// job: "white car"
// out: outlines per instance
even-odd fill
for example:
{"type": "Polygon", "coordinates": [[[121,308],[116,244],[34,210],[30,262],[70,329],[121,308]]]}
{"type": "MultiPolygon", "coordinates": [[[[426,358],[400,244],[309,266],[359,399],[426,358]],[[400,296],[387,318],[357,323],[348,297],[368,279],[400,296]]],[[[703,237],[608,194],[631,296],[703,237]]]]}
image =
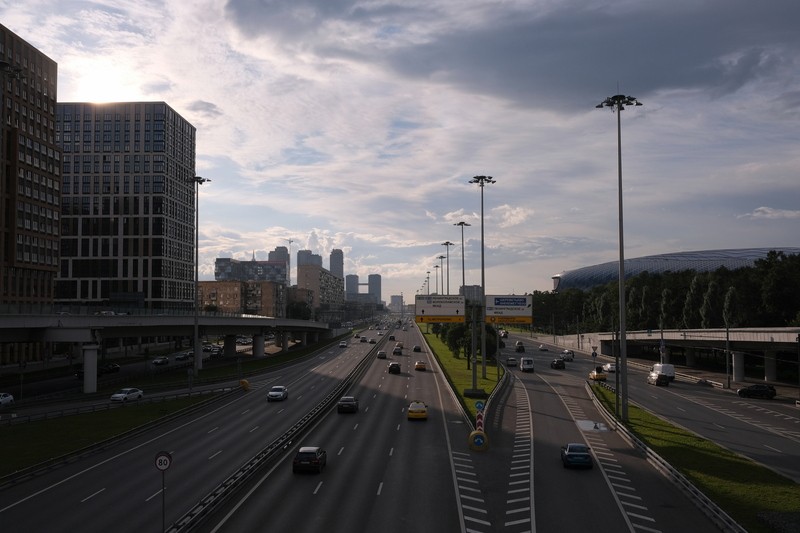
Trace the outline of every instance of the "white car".
{"type": "Polygon", "coordinates": [[[348,345],[346,341],[342,340],[344,341],[340,341],[339,346],[341,348],[347,348],[348,345]]]}
{"type": "Polygon", "coordinates": [[[273,386],[269,391],[267,397],[267,402],[276,401],[280,401],[288,399],[288,388],[284,386],[273,386]]]}
{"type": "Polygon", "coordinates": [[[603,365],[603,370],[607,373],[615,373],[616,371],[616,364],[614,363],[607,363],[603,365]]]}
{"type": "Polygon", "coordinates": [[[574,352],[571,350],[566,349],[561,352],[560,357],[565,361],[573,361],[574,359],[574,352]]]}
{"type": "Polygon", "coordinates": [[[109,400],[114,401],[125,402],[135,400],[139,400],[143,398],[143,391],[137,388],[124,388],[114,393],[109,400]]]}
{"type": "Polygon", "coordinates": [[[3,407],[9,405],[13,405],[14,403],[14,396],[8,393],[0,393],[0,407],[3,407]]]}

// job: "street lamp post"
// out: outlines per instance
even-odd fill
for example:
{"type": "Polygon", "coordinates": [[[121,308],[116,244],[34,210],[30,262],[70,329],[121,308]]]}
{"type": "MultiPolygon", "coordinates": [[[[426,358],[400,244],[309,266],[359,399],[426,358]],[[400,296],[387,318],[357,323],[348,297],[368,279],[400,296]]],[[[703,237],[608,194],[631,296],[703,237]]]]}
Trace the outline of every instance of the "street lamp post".
{"type": "Polygon", "coordinates": [[[442,295],[445,291],[444,274],[445,271],[444,267],[444,263],[443,263],[446,257],[445,255],[441,255],[437,257],[440,261],[441,284],[441,291],[442,295]]]}
{"type": "Polygon", "coordinates": [[[446,250],[446,255],[447,277],[447,290],[446,294],[449,295],[450,280],[449,277],[449,247],[454,245],[455,244],[449,241],[445,241],[447,242],[442,243],[442,245],[447,247],[446,250]]]}
{"type": "Polygon", "coordinates": [[[430,293],[430,286],[429,282],[430,278],[430,271],[426,271],[426,278],[427,294],[429,297],[430,293]]]}
{"type": "Polygon", "coordinates": [[[439,277],[438,272],[440,268],[440,266],[439,265],[435,265],[432,267],[436,270],[434,273],[436,288],[435,294],[439,295],[439,277]]]}
{"type": "Polygon", "coordinates": [[[476,176],[468,183],[478,183],[481,193],[481,299],[480,303],[481,309],[481,318],[480,322],[481,334],[482,373],[483,380],[487,378],[486,371],[486,348],[485,305],[485,269],[484,246],[484,190],[485,184],[491,184],[497,182],[490,176],[476,176]]]}
{"type": "Polygon", "coordinates": [[[212,180],[198,176],[195,176],[186,180],[195,184],[195,266],[194,293],[194,303],[193,307],[194,321],[194,361],[193,365],[194,371],[194,376],[198,375],[200,369],[202,369],[202,347],[200,343],[199,330],[199,232],[199,186],[212,180]]]}
{"type": "Polygon", "coordinates": [[[461,290],[462,294],[466,299],[465,288],[465,261],[464,238],[464,227],[472,225],[463,221],[460,222],[453,224],[461,227],[461,242],[462,276],[462,286],[461,290]]]}
{"type": "Polygon", "coordinates": [[[621,112],[627,106],[641,106],[642,104],[634,97],[619,94],[607,98],[595,107],[600,108],[608,107],[617,113],[618,169],[618,221],[619,243],[619,322],[620,366],[618,370],[620,377],[621,417],[624,422],[628,420],[627,358],[626,353],[626,325],[624,261],[623,202],[622,175],[621,126],[621,112]]]}

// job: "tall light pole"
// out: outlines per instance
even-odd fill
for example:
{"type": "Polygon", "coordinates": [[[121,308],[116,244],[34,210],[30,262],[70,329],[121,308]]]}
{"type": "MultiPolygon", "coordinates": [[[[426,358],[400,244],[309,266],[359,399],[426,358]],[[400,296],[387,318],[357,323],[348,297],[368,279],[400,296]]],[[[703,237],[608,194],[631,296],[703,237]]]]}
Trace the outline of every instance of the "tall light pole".
{"type": "Polygon", "coordinates": [[[445,282],[444,284],[445,278],[444,274],[445,272],[444,265],[444,261],[446,257],[445,255],[441,255],[437,257],[440,261],[441,284],[441,293],[443,294],[445,291],[445,282]]]}
{"type": "Polygon", "coordinates": [[[485,309],[485,271],[484,248],[484,190],[485,184],[497,183],[491,176],[475,176],[468,183],[478,183],[481,193],[481,299],[480,303],[481,309],[481,318],[480,322],[481,334],[482,373],[483,380],[487,378],[486,371],[486,352],[485,309]]]}
{"type": "Polygon", "coordinates": [[[439,276],[438,274],[440,267],[439,265],[434,265],[433,267],[435,270],[434,274],[436,286],[436,290],[435,294],[439,295],[439,276]]]}
{"type": "Polygon", "coordinates": [[[450,286],[449,271],[449,247],[454,245],[455,244],[449,241],[445,241],[447,242],[442,243],[442,245],[448,247],[446,248],[446,252],[447,280],[447,290],[446,294],[449,295],[450,286]]]}
{"type": "Polygon", "coordinates": [[[194,291],[194,304],[193,308],[194,320],[194,361],[193,365],[194,371],[196,377],[202,367],[202,347],[200,343],[199,330],[199,308],[200,304],[199,299],[199,205],[199,195],[200,185],[210,181],[209,179],[198,176],[194,176],[186,181],[194,183],[196,192],[195,197],[195,268],[194,291]]]}
{"type": "Polygon", "coordinates": [[[618,221],[619,243],[619,323],[620,333],[619,337],[620,349],[620,367],[618,371],[620,378],[620,389],[619,393],[621,404],[621,420],[628,421],[627,359],[626,354],[626,324],[624,252],[622,169],[621,128],[621,112],[627,106],[641,106],[642,104],[634,97],[619,94],[607,98],[595,107],[600,108],[609,107],[617,114],[618,168],[618,221]]]}
{"type": "Polygon", "coordinates": [[[430,276],[430,271],[426,271],[426,278],[427,294],[429,297],[430,293],[430,282],[429,284],[430,276]]]}
{"type": "Polygon", "coordinates": [[[464,238],[464,227],[467,226],[467,227],[472,225],[463,221],[453,224],[461,227],[461,242],[462,276],[462,287],[461,291],[466,299],[465,278],[465,261],[464,238]]]}
{"type": "Polygon", "coordinates": [[[291,256],[292,250],[291,246],[294,241],[293,239],[283,239],[288,242],[289,246],[288,259],[287,273],[288,283],[288,287],[291,288],[291,256]]]}

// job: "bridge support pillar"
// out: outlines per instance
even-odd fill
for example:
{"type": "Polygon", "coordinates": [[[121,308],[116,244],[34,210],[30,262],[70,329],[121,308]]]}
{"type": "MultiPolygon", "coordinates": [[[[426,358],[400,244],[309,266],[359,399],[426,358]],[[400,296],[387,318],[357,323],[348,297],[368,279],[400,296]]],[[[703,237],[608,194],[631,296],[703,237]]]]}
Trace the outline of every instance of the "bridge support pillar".
{"type": "Polygon", "coordinates": [[[258,334],[253,334],[252,351],[252,355],[255,357],[263,357],[265,353],[265,344],[264,333],[258,334]]]}
{"type": "Polygon", "coordinates": [[[304,347],[308,345],[308,333],[306,332],[302,332],[300,336],[300,341],[301,347],[304,347]]]}
{"type": "Polygon", "coordinates": [[[99,345],[95,344],[85,344],[81,346],[83,354],[83,392],[88,394],[97,392],[97,358],[99,345]]]}
{"type": "Polygon", "coordinates": [[[235,335],[225,335],[223,342],[223,353],[225,357],[232,357],[236,355],[237,351],[236,346],[237,346],[236,342],[237,336],[235,335]]]}
{"type": "Polygon", "coordinates": [[[696,364],[696,350],[693,348],[687,348],[685,352],[686,366],[690,367],[694,367],[696,364]]]}
{"type": "Polygon", "coordinates": [[[764,359],[765,369],[765,373],[764,380],[770,382],[776,380],[777,373],[776,364],[776,351],[765,351],[764,359]]]}
{"type": "Polygon", "coordinates": [[[743,382],[745,378],[744,369],[744,354],[740,352],[732,352],[733,370],[733,376],[732,378],[734,382],[743,382]]]}

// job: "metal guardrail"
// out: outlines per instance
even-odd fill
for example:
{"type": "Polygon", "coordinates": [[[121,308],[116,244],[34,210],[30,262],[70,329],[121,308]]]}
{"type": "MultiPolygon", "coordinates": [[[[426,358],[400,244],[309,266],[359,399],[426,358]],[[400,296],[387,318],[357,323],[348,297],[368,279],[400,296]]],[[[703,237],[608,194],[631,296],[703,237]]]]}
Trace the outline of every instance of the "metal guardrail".
{"type": "MultiPolygon", "coordinates": [[[[723,531],[734,533],[747,533],[746,529],[740,525],[715,503],[696,487],[682,474],[631,432],[627,427],[616,419],[597,398],[589,383],[585,382],[585,387],[590,398],[611,427],[615,428],[622,437],[633,447],[645,453],[647,460],[658,471],[674,484],[708,517],[723,531]]],[[[601,382],[600,385],[609,390],[615,391],[614,387],[609,384],[601,382]]]]}
{"type": "Polygon", "coordinates": [[[289,449],[294,440],[310,429],[313,423],[326,414],[330,406],[336,402],[341,396],[365,371],[374,357],[374,353],[384,345],[386,336],[383,341],[376,344],[359,363],[353,371],[321,401],[288,430],[260,451],[215,488],[165,531],[169,533],[186,533],[201,525],[211,514],[259,471],[264,466],[275,460],[289,449]]]}

